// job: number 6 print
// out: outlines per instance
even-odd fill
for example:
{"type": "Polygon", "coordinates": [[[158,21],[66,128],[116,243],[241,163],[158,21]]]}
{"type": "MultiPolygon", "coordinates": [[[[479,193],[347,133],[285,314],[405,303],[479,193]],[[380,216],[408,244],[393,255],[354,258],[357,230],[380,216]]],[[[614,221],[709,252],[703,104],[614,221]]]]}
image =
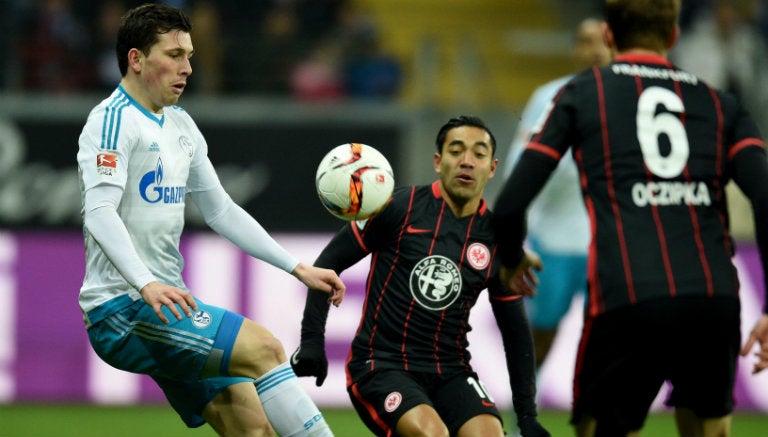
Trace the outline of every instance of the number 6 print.
{"type": "Polygon", "coordinates": [[[636,117],[637,135],[646,166],[656,176],[669,179],[680,175],[685,168],[689,155],[689,144],[686,131],[680,119],[670,112],[684,113],[684,105],[679,96],[667,89],[659,87],[650,87],[642,93],[639,99],[636,117]],[[667,157],[662,155],[659,145],[660,135],[666,135],[669,140],[671,150],[667,157]],[[656,113],[657,105],[662,105],[667,112],[656,113]]]}

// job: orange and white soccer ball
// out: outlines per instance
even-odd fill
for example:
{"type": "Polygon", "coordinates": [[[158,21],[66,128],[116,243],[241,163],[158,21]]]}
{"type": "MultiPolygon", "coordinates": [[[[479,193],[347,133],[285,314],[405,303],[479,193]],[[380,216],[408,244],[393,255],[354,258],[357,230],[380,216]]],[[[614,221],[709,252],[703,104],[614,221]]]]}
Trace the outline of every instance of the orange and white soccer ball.
{"type": "Polygon", "coordinates": [[[390,164],[386,157],[373,147],[359,143],[349,143],[335,147],[324,156],[318,167],[315,181],[318,195],[322,203],[331,214],[346,221],[366,219],[378,213],[390,200],[394,187],[394,175],[390,164]]]}

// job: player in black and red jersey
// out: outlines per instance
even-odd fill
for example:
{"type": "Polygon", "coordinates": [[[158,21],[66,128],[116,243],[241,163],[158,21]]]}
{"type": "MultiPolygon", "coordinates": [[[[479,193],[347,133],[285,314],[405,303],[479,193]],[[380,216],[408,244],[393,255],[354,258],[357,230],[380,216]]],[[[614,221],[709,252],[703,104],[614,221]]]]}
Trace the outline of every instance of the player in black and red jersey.
{"type": "MultiPolygon", "coordinates": [[[[396,190],[390,203],[378,214],[366,222],[353,222],[343,227],[321,253],[315,264],[341,272],[372,253],[363,315],[352,345],[347,367],[347,389],[355,409],[371,431],[380,436],[504,436],[500,413],[471,365],[467,338],[470,311],[484,288],[489,290],[491,305],[502,334],[512,389],[514,407],[522,433],[525,437],[549,435],[537,421],[533,346],[522,299],[503,289],[498,279],[495,238],[490,223],[491,213],[482,197],[485,186],[496,170],[495,140],[489,129],[476,117],[462,116],[446,122],[437,135],[434,168],[440,178],[431,185],[404,187],[396,190]]],[[[327,361],[324,348],[324,332],[328,309],[327,294],[309,290],[302,324],[301,344],[290,360],[299,376],[318,376],[317,384],[321,385],[327,373],[327,361]]],[[[516,290],[524,294],[532,290],[521,274],[517,279],[516,290]]]]}
{"type": "MultiPolygon", "coordinates": [[[[582,71],[559,91],[498,198],[493,222],[499,239],[499,255],[503,263],[502,278],[517,265],[524,236],[524,212],[570,145],[579,169],[582,192],[591,222],[592,236],[588,265],[588,306],[575,371],[572,421],[580,436],[624,436],[640,430],[650,407],[665,379],[673,385],[668,404],[675,408],[679,432],[685,436],[729,436],[736,363],[740,348],[740,307],[736,269],[731,261],[735,249],[729,233],[724,186],[732,178],[752,202],[763,268],[768,260],[768,167],[762,138],[752,120],[733,96],[716,91],[693,75],[672,66],[665,55],[678,36],[679,0],[606,0],[604,11],[607,24],[603,35],[615,54],[612,65],[582,71]]],[[[763,346],[754,371],[768,367],[768,316],[762,315],[741,353],[746,354],[756,342],[763,346]]]]}

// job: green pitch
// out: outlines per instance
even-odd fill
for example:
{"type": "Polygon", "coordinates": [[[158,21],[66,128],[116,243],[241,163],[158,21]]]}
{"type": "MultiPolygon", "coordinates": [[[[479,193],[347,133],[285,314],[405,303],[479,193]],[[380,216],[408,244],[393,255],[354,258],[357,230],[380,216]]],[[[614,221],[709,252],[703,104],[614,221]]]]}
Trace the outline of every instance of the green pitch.
{"type": "MultiPolygon", "coordinates": [[[[187,429],[168,406],[117,407],[100,407],[89,405],[28,405],[6,404],[0,406],[0,436],[7,437],[190,437],[215,437],[215,433],[209,428],[187,429]]],[[[322,410],[336,437],[368,437],[372,436],[352,410],[322,410]]],[[[768,433],[768,414],[739,414],[734,417],[732,435],[736,437],[766,437],[768,433]]],[[[642,435],[648,437],[668,437],[677,435],[672,416],[668,414],[654,414],[649,418],[642,435]]],[[[551,432],[554,437],[569,437],[574,435],[568,423],[568,413],[555,411],[543,411],[540,420],[551,432]]],[[[511,418],[510,414],[505,414],[505,418],[511,418]]]]}

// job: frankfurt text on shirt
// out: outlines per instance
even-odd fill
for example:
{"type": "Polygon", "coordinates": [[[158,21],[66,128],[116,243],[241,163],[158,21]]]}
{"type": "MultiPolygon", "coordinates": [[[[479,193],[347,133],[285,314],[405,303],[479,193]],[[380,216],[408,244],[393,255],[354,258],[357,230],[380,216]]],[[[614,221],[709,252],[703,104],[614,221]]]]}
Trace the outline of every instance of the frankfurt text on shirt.
{"type": "Polygon", "coordinates": [[[631,76],[639,76],[645,78],[669,80],[673,80],[679,82],[683,82],[694,85],[698,84],[698,78],[691,74],[683,71],[664,68],[655,68],[642,65],[634,65],[619,63],[620,64],[615,64],[611,67],[614,74],[619,74],[631,76]]]}

